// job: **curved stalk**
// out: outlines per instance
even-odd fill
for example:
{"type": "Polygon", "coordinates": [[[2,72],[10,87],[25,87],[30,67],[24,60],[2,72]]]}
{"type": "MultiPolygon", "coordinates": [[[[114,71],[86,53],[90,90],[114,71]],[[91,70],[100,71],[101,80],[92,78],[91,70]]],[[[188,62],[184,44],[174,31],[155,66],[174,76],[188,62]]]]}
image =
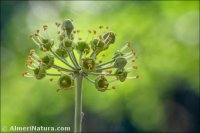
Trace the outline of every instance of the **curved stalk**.
{"type": "Polygon", "coordinates": [[[112,63],[116,60],[114,58],[113,60],[100,64],[96,66],[97,68],[103,66],[107,65],[108,64],[112,63]]]}
{"type": "Polygon", "coordinates": [[[70,70],[56,65],[54,65],[51,67],[59,70],[62,70],[66,72],[75,72],[72,70],[70,70]]]}
{"type": "Polygon", "coordinates": [[[76,77],[75,88],[75,111],[74,126],[74,133],[79,133],[81,132],[81,128],[83,116],[82,109],[82,94],[83,90],[82,85],[83,77],[84,76],[80,75],[76,77]]]}
{"type": "Polygon", "coordinates": [[[111,69],[115,67],[113,66],[108,66],[108,67],[96,69],[96,71],[104,70],[109,69],[111,69]]]}
{"type": "Polygon", "coordinates": [[[71,54],[71,53],[72,52],[66,51],[72,63],[76,69],[80,69],[79,68],[76,63],[75,60],[71,54]]]}
{"type": "Polygon", "coordinates": [[[77,70],[75,68],[71,66],[68,62],[58,55],[51,49],[50,48],[50,52],[58,59],[69,67],[73,69],[73,70],[77,70]]]}

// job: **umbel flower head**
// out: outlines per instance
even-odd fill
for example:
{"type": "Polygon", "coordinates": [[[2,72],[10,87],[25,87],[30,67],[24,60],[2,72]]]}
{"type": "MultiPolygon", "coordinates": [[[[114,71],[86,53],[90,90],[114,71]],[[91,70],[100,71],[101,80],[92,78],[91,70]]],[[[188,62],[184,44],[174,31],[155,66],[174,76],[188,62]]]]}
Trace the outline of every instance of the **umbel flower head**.
{"type": "Polygon", "coordinates": [[[37,30],[34,34],[30,35],[30,37],[43,53],[43,56],[41,57],[37,54],[35,50],[30,50],[26,64],[26,65],[30,70],[30,72],[25,72],[22,74],[24,77],[28,77],[35,78],[39,80],[46,77],[50,77],[50,81],[58,81],[59,90],[66,89],[72,89],[74,86],[74,80],[77,76],[81,75],[95,86],[97,90],[103,92],[107,90],[116,89],[115,85],[110,86],[111,82],[118,81],[123,82],[127,79],[132,79],[140,77],[136,75],[131,76],[128,74],[138,68],[134,64],[137,58],[136,52],[134,50],[131,46],[130,42],[128,42],[120,49],[114,52],[110,60],[103,62],[106,55],[106,50],[117,41],[116,35],[114,32],[110,31],[108,27],[99,26],[98,30],[88,30],[86,38],[80,38],[80,30],[74,29],[74,25],[72,21],[67,19],[60,23],[56,22],[55,25],[58,29],[57,34],[57,38],[58,45],[53,42],[57,42],[48,35],[48,26],[46,25],[43,26],[42,30],[37,30]],[[56,64],[55,60],[58,60],[65,64],[61,66],[56,64]],[[57,70],[56,73],[52,73],[53,69],[57,70]]]}

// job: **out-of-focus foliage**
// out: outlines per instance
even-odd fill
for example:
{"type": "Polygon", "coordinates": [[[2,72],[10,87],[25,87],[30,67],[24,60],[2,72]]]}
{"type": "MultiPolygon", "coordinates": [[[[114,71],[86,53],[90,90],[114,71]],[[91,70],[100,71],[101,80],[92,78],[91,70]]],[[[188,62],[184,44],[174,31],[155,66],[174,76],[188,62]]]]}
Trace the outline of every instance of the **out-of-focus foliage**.
{"type": "Polygon", "coordinates": [[[157,130],[161,131],[192,130],[199,130],[198,126],[199,121],[196,117],[195,111],[191,112],[191,110],[199,110],[198,102],[199,98],[199,5],[197,1],[186,1],[178,2],[162,1],[146,2],[134,1],[114,2],[70,1],[36,2],[38,1],[22,2],[13,2],[1,2],[1,126],[9,126],[13,125],[22,126],[36,125],[51,126],[69,126],[73,129],[74,91],[65,91],[57,93],[56,90],[58,87],[56,82],[50,83],[48,79],[39,81],[32,79],[23,78],[19,75],[26,69],[24,65],[29,50],[37,47],[28,37],[29,34],[42,27],[43,24],[48,24],[50,35],[55,37],[56,29],[55,22],[69,18],[73,20],[77,29],[81,29],[80,36],[85,37],[88,29],[95,29],[100,25],[109,26],[111,30],[117,33],[116,43],[110,47],[106,54],[105,60],[112,56],[112,51],[119,49],[129,40],[138,53],[138,59],[136,63],[140,68],[133,73],[139,74],[141,78],[134,80],[129,80],[125,82],[116,84],[117,89],[109,91],[103,93],[96,90],[88,81],[84,81],[84,89],[83,110],[85,114],[83,122],[83,131],[152,131],[157,130]],[[176,92],[185,90],[191,92],[177,98],[192,104],[188,107],[176,102],[176,92]],[[182,114],[181,118],[176,124],[176,117],[169,120],[171,112],[179,107],[182,114]],[[181,124],[186,125],[186,128],[178,128],[181,124]],[[175,127],[169,125],[170,122],[175,122],[175,127]],[[193,98],[187,97],[191,93],[193,98]],[[193,100],[195,96],[197,100],[193,100]]]}

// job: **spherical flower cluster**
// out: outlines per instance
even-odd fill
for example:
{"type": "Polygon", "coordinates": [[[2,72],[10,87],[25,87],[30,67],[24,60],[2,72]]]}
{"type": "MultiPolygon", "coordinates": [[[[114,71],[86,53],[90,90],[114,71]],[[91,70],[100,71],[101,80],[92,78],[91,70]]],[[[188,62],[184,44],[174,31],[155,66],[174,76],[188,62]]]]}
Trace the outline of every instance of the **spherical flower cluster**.
{"type": "Polygon", "coordinates": [[[107,90],[116,89],[116,87],[114,86],[109,87],[111,83],[115,81],[119,81],[123,82],[127,79],[131,79],[140,77],[137,75],[128,77],[129,73],[138,68],[133,64],[137,58],[136,53],[129,42],[125,44],[122,48],[114,52],[110,61],[104,62],[101,60],[105,57],[105,53],[108,48],[116,42],[116,35],[114,32],[110,31],[108,27],[99,26],[98,31],[94,30],[88,30],[88,33],[85,39],[79,38],[80,30],[74,29],[74,25],[72,21],[67,19],[60,23],[56,22],[55,24],[58,29],[58,38],[59,44],[55,45],[54,40],[48,36],[48,26],[46,25],[43,26],[43,30],[38,30],[33,34],[29,36],[44,54],[43,58],[37,55],[35,50],[30,50],[30,51],[26,65],[32,72],[24,72],[22,75],[25,77],[30,77],[35,78],[39,80],[47,77],[54,77],[49,80],[54,81],[55,76],[59,86],[59,90],[68,89],[72,89],[74,86],[74,80],[77,76],[81,75],[95,86],[97,90],[103,92],[107,90]],[[65,64],[65,67],[61,67],[55,63],[55,59],[59,60],[65,64]],[[58,73],[50,73],[49,70],[52,69],[56,69],[58,73]],[[114,80],[108,80],[107,76],[108,77],[114,77],[114,80]],[[75,54],[75,50],[80,55],[75,54]],[[93,79],[89,76],[95,77],[97,78],[93,79]]]}

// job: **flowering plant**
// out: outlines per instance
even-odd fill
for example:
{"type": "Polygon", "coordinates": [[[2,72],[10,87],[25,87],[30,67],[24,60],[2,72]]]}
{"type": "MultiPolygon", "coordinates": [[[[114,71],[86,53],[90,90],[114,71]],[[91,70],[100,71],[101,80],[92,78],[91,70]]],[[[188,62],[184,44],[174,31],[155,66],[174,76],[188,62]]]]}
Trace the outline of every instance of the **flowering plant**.
{"type": "MultiPolygon", "coordinates": [[[[58,83],[59,87],[57,91],[64,90],[72,90],[75,86],[75,115],[74,132],[81,132],[81,122],[83,117],[82,108],[82,102],[83,78],[94,84],[94,85],[98,91],[104,92],[108,90],[116,89],[116,87],[114,86],[109,87],[112,82],[118,81],[123,82],[127,79],[131,79],[138,78],[138,75],[128,77],[128,74],[138,67],[132,64],[136,61],[137,57],[136,53],[129,42],[125,44],[122,48],[114,52],[112,59],[106,62],[103,62],[102,59],[106,54],[99,55],[108,49],[110,45],[114,44],[116,40],[116,35],[114,32],[110,31],[108,27],[99,26],[98,31],[94,30],[88,30],[88,33],[86,39],[79,38],[80,30],[75,30],[72,20],[67,19],[60,23],[56,22],[55,24],[60,30],[57,31],[59,41],[59,45],[54,45],[54,40],[50,38],[47,32],[49,26],[45,25],[43,27],[43,31],[38,30],[33,34],[29,36],[33,41],[45,55],[41,58],[34,49],[30,50],[30,51],[26,65],[32,72],[27,71],[22,74],[24,77],[28,77],[35,78],[39,80],[45,78],[46,76],[55,77],[58,83]],[[60,61],[65,64],[65,67],[62,67],[56,64],[55,59],[60,61]],[[49,73],[50,69],[55,69],[58,71],[55,73],[49,73]],[[96,76],[96,79],[89,78],[90,74],[96,76]],[[112,80],[106,79],[110,76],[116,78],[112,80]],[[131,64],[131,67],[125,67],[129,64],[131,64]],[[77,59],[76,50],[79,55],[77,59]]],[[[54,80],[53,78],[50,78],[50,82],[54,80]]]]}

